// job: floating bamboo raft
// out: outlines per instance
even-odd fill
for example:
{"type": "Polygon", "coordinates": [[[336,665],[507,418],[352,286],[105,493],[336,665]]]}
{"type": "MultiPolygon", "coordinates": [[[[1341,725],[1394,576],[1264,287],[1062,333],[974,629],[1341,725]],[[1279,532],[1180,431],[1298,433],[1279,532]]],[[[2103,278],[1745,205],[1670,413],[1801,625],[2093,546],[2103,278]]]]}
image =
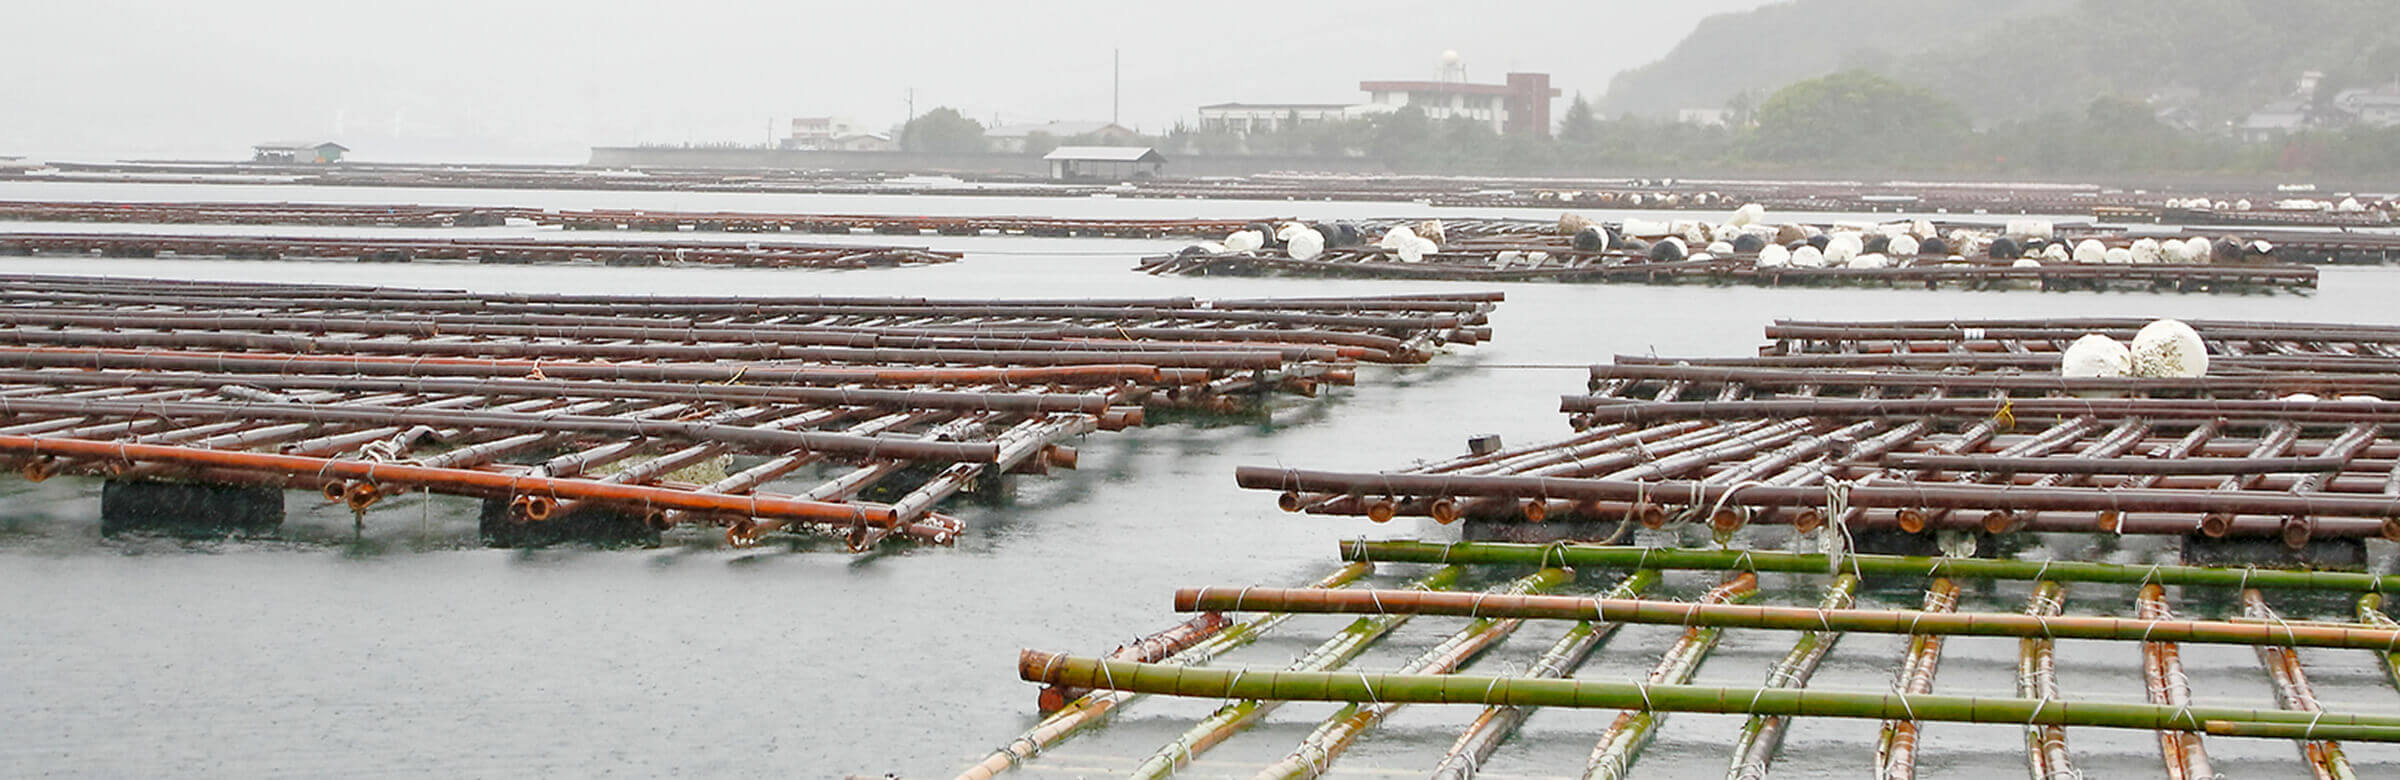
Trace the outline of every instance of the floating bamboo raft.
{"type": "Polygon", "coordinates": [[[128,257],[205,257],[235,259],[341,259],[369,262],[457,261],[491,264],[594,264],[615,266],[704,265],[779,268],[857,269],[922,265],[957,261],[962,254],[910,247],[780,243],[748,244],[696,241],[591,242],[515,239],[438,239],[358,237],[306,237],[52,233],[0,233],[0,255],[50,255],[128,257]]]}
{"type": "Polygon", "coordinates": [[[0,463],[34,480],[66,472],[130,481],[316,490],[363,513],[384,497],[412,489],[488,499],[486,533],[510,537],[589,514],[661,529],[683,524],[721,525],[736,544],[777,529],[830,531],[862,550],[892,536],[943,544],[956,538],[960,522],[934,510],[950,496],[1019,474],[1075,465],[1073,438],[1143,423],[1145,408],[1238,412],[1274,392],[1313,395],[1323,386],[1353,383],[1358,364],[1425,362],[1445,345],[1483,341],[1497,294],[1262,300],[1171,299],[1006,301],[850,298],[728,298],[474,293],[452,290],[36,276],[0,277],[0,463]]]}
{"type": "MultiPolygon", "coordinates": [[[[1358,771],[1428,770],[1438,778],[1467,778],[1500,759],[1517,771],[1553,773],[1581,764],[1585,778],[1643,776],[1642,751],[1679,713],[1748,715],[1737,737],[1722,745],[1726,778],[1768,777],[1794,722],[1815,718],[1874,720],[1883,725],[1872,752],[1857,749],[1844,774],[1905,779],[1944,756],[1919,741],[1925,723],[1981,724],[2025,730],[2023,758],[2034,777],[2072,776],[2077,728],[2151,731],[2170,777],[2209,777],[2209,746],[2227,739],[2293,740],[2292,759],[2318,777],[2356,776],[2342,742],[2400,742],[2400,715],[2321,704],[2308,683],[2309,653],[2365,652],[2381,658],[2400,645],[2400,626],[2381,612],[2382,594],[2400,588],[2400,576],[2139,564],[2115,564],[1544,544],[1359,542],[1340,545],[1348,567],[1306,588],[1208,587],[1175,591],[1173,609],[1197,614],[1218,628],[1195,632],[1191,621],[1161,632],[1181,649],[1103,657],[1024,651],[1019,677],[1082,696],[1048,701],[1043,722],[958,776],[980,780],[1020,767],[1045,777],[1043,756],[1078,735],[1070,774],[1132,769],[1133,776],[1156,777],[1222,744],[1239,744],[1241,758],[1211,756],[1219,773],[1238,768],[1262,778],[1315,777],[1338,767],[1358,771]],[[1144,741],[1096,730],[1145,694],[1222,701],[1226,706],[1137,765],[1144,741]],[[1310,613],[1357,618],[1300,661],[1281,669],[1213,662],[1310,613]],[[2018,640],[2016,686],[2006,691],[1942,680],[1944,638],[1992,637],[2018,640]],[[2202,687],[2185,682],[2179,649],[2190,644],[2255,647],[2272,700],[2239,699],[2222,668],[2202,687]],[[1589,756],[1545,738],[1511,743],[1509,737],[1546,707],[1618,710],[1610,726],[1590,735],[1589,756]],[[1241,734],[1260,712],[1300,701],[1342,705],[1302,738],[1241,734]],[[1729,670],[1709,652],[1729,637],[1762,631],[1791,649],[1763,668],[1729,670]],[[2060,685],[2056,641],[2078,639],[2074,664],[2128,670],[2119,689],[2060,685]],[[1438,706],[1414,719],[1404,743],[1385,743],[1354,767],[1342,757],[1392,711],[1438,706]],[[1360,586],[1368,563],[1430,573],[1406,588],[1360,586]],[[1457,628],[1442,639],[1396,639],[1390,628],[1413,617],[1457,628]],[[1685,594],[1716,585],[1693,602],[1648,595],[1671,577],[1685,594]],[[1429,727],[1455,730],[1448,749],[1417,747],[1429,727]],[[1845,681],[1815,683],[1828,658],[1846,660],[1845,681]],[[1602,656],[1618,668],[1650,667],[1647,675],[1582,668],[1602,656]],[[1858,634],[1898,635],[1907,643],[1844,644],[1858,634]],[[1681,630],[1619,639],[1620,628],[1642,625],[1681,630]],[[1547,644],[1505,644],[1512,632],[1556,637],[1547,644]],[[1460,588],[1462,569],[1492,586],[1460,588]],[[1704,663],[1719,684],[1693,683],[1704,663]],[[1875,682],[1859,681],[1860,669],[1886,669],[1875,682]]],[[[1671,776],[1693,775],[1691,737],[1683,738],[1671,776]]],[[[1323,635],[1283,628],[1275,637],[1288,647],[1323,635]]],[[[1825,770],[1829,747],[1821,741],[1809,747],[1812,771],[1825,770]]],[[[1162,713],[1147,715],[1139,734],[1153,733],[1162,713]]]]}
{"type": "Polygon", "coordinates": [[[511,218],[530,218],[542,211],[510,207],[461,207],[406,204],[372,205],[301,203],[110,202],[106,201],[0,201],[0,220],[31,221],[168,224],[230,224],[415,227],[475,227],[501,225],[511,218]]]}
{"type": "Polygon", "coordinates": [[[1591,369],[1590,394],[1564,397],[1561,406],[1580,433],[1572,438],[1379,473],[1331,473],[1278,468],[1243,468],[1236,477],[1245,487],[1281,491],[1284,509],[1322,514],[1488,520],[1503,523],[1585,522],[1607,534],[1688,522],[1706,524],[1722,537],[1752,523],[1812,530],[1838,517],[1845,526],[1929,537],[1944,530],[1993,538],[2034,531],[2277,539],[2295,551],[2322,539],[2400,538],[2400,405],[2400,365],[2400,327],[2222,321],[2193,322],[2212,350],[2210,376],[2189,379],[2061,378],[2057,373],[2063,346],[2089,332],[2128,339],[2145,319],[1777,323],[1758,358],[1623,357],[1591,369]]]}
{"type": "Polygon", "coordinates": [[[1626,251],[1575,251],[1562,236],[1496,236],[1455,242],[1415,263],[1405,262],[1390,250],[1373,246],[1336,247],[1306,261],[1278,252],[1210,252],[1193,250],[1143,259],[1136,269],[1154,275],[1265,275],[1506,281],[1547,281],[1658,284],[1742,284],[1764,286],[1851,286],[2051,290],[2128,290],[2226,293],[2303,292],[2315,289],[2319,272],[2313,267],[2290,264],[2242,265],[2159,264],[2058,264],[2024,267],[1982,258],[1954,260],[1927,255],[1906,266],[1882,268],[1759,267],[1754,253],[1660,263],[1626,251]]]}

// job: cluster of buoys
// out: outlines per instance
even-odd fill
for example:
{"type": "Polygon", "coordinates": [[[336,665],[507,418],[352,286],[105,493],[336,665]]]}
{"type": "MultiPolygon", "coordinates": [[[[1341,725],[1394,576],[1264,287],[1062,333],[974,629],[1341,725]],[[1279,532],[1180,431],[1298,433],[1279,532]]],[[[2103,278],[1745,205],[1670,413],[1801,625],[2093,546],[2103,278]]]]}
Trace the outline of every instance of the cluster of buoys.
{"type": "Polygon", "coordinates": [[[2200,377],[2206,374],[2209,360],[2205,343],[2193,328],[2179,320],[2161,319],[2147,324],[2136,333],[2130,345],[2101,334],[2087,334],[2071,344],[2061,355],[2061,375],[2070,378],[2114,377],[2147,377],[2151,378],[2200,377]]]}
{"type": "Polygon", "coordinates": [[[1228,253],[1250,253],[1264,251],[1281,251],[1293,259],[1304,260],[1314,259],[1330,248],[1362,245],[1364,234],[1356,224],[1344,222],[1314,223],[1287,222],[1277,226],[1266,223],[1255,223],[1233,232],[1220,242],[1203,242],[1186,247],[1178,253],[1186,256],[1228,253]]]}

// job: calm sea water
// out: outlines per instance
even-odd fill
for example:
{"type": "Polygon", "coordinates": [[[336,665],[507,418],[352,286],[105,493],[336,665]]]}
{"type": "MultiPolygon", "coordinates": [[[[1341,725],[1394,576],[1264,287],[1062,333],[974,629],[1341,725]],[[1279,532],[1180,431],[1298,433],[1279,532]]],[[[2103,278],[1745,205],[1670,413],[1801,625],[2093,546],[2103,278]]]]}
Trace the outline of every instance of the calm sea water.
{"type": "MultiPolygon", "coordinates": [[[[1420,367],[1362,369],[1359,386],[1277,403],[1269,422],[1208,427],[1174,424],[1088,438],[1080,470],[1024,483],[1014,505],[959,508],[971,528],[956,548],[896,548],[863,557],[800,541],[735,551],[702,536],[676,537],[661,549],[501,551],[476,548],[471,503],[410,497],[378,507],[354,539],[351,516],[296,495],[282,540],[228,542],[99,538],[95,483],[0,481],[0,748],[0,776],[523,775],[946,776],[1034,723],[1033,687],[1015,680],[1020,647],[1095,653],[1175,622],[1168,599],[1177,586],[1302,583],[1332,569],[1337,539],[1435,534],[1438,529],[1278,514],[1269,495],[1235,489],[1230,472],[1241,464],[1376,470],[1451,455],[1474,433],[1526,444],[1567,433],[1556,397],[1582,390],[1582,366],[1622,353],[1747,354],[1772,317],[1889,318],[2112,315],[2400,322],[2400,272],[2330,268],[2314,297],[1506,285],[1496,340],[1420,367]]],[[[862,272],[507,267],[41,258],[0,261],[5,271],[368,283],[496,290],[752,295],[1097,296],[1329,296],[1462,288],[1429,282],[1153,278],[1128,271],[1135,258],[1176,242],[927,236],[914,242],[970,253],[951,266],[862,272]]],[[[221,186],[0,184],[0,198],[498,203],[535,206],[1083,216],[1380,216],[1445,212],[1406,204],[463,191],[221,186]]],[[[1029,777],[1118,773],[1216,703],[1146,699],[1107,730],[1069,743],[1029,777]]],[[[1355,749],[1334,776],[1410,775],[1430,765],[1473,712],[1423,706],[1405,711],[1355,749]]],[[[1537,716],[1491,768],[1492,776],[1574,775],[1610,713],[1550,711],[1537,716]]],[[[1796,776],[1858,776],[1872,748],[1874,723],[1806,720],[1795,727],[1778,768],[1796,776]]],[[[2023,763],[2018,729],[1937,725],[1928,730],[1926,769],[1957,776],[2015,775],[2023,763]]],[[[1738,718],[1679,715],[1638,765],[1645,776],[1720,773],[1738,718]]],[[[1189,776],[1245,776],[1290,748],[1331,707],[1292,705],[1206,757],[1189,776]]],[[[2111,644],[2063,643],[2061,681],[2078,695],[2140,701],[2139,655],[2111,644]]],[[[2320,693],[2335,709],[2393,711],[2393,691],[2369,653],[2304,653],[2320,693]]],[[[2272,707],[2266,679],[2248,648],[2187,647],[2195,687],[2214,700],[2272,707]]],[[[1963,638],[1949,645],[1938,692],[2012,694],[2014,641],[1963,638]]],[[[2156,741],[2146,733],[2075,730],[2069,745],[2092,777],[2156,774],[2156,741]]],[[[1849,637],[1819,672],[1819,686],[1867,690],[1885,687],[1903,643],[1888,637],[1849,637]]],[[[1790,645],[1788,633],[1731,631],[1700,681],[1748,686],[1790,645]]],[[[2212,739],[2210,749],[2229,776],[2305,776],[2290,743],[2212,739]]],[[[1670,628],[1624,631],[1584,674],[1639,674],[1675,636],[1670,628]]],[[[1231,661],[1272,666],[1302,653],[1339,621],[1300,620],[1231,661]]],[[[1460,625],[1427,618],[1361,663],[1388,669],[1460,625]]],[[[1556,634],[1536,626],[1481,661],[1482,670],[1522,669],[1556,634]]],[[[2099,587],[2070,593],[2071,608],[2123,612],[2129,593],[2099,587]]],[[[2400,753],[2359,744],[2350,752],[2369,776],[2400,770],[2400,753]]],[[[2005,587],[1976,599],[1990,609],[2017,609],[2024,591],[2005,587]]],[[[1804,584],[1775,580],[1785,600],[1813,601],[1804,584]]],[[[1676,593],[1706,586],[1678,576],[1676,593]]]]}

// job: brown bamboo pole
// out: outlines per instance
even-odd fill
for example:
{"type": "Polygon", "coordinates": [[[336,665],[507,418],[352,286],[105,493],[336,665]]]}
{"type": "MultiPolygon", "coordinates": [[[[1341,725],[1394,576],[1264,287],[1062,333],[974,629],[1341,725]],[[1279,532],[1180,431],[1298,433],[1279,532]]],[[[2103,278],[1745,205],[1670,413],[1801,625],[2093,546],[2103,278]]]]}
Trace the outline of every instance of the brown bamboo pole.
{"type": "MultiPolygon", "coordinates": [[[[2190,706],[2192,701],[2188,676],[2184,672],[2177,644],[2166,642],[2144,642],[2143,649],[2147,696],[2152,703],[2167,706],[2190,706]]],[[[2200,734],[2186,731],[2162,730],[2158,732],[2163,757],[2170,780],[2204,780],[2215,776],[2200,734]]],[[[2137,599],[2137,614],[2144,619],[2172,619],[2173,613],[2164,596],[2164,588],[2152,582],[2141,587],[2137,599]]]]}
{"type": "MultiPolygon", "coordinates": [[[[1531,714],[1534,708],[1503,704],[1487,707],[1456,740],[1431,775],[1437,780],[1470,780],[1478,769],[1531,714]]],[[[1621,624],[1583,621],[1571,628],[1536,660],[1524,676],[1539,679],[1556,679],[1570,675],[1619,628],[1621,624]]],[[[1655,570],[1638,570],[1631,573],[1607,593],[1620,598],[1638,596],[1661,579],[1655,570]]]]}
{"type": "MultiPolygon", "coordinates": [[[[2082,776],[2075,770],[2067,750],[2065,729],[2060,725],[2028,723],[2025,728],[2025,746],[2030,772],[2034,780],[2077,780],[2082,776]]],[[[2044,638],[2026,638],[2020,640],[2017,684],[2019,697],[2043,701],[2055,700],[2064,697],[2056,682],[2054,641],[2044,638]]],[[[2063,606],[2064,587],[2055,581],[2045,580],[2037,582],[2025,614],[2040,617],[2058,616],[2063,606]]]]}
{"type": "MultiPolygon", "coordinates": [[[[1650,709],[1624,710],[1602,734],[1586,764],[1584,776],[1588,780],[1617,780],[1627,775],[1633,763],[1664,721],[1665,713],[1650,709]]],[[[1687,684],[1722,635],[1722,628],[1693,625],[1688,628],[1647,676],[1646,685],[1687,684]]],[[[1700,604],[1729,604],[1741,602],[1757,595],[1757,579],[1755,574],[1745,572],[1736,574],[1704,596],[1700,604]]]]}
{"type": "MultiPolygon", "coordinates": [[[[1921,729],[1921,723],[1912,716],[1885,720],[1879,733],[1875,761],[1879,777],[1889,780],[1907,780],[1915,776],[1917,742],[1921,729]]],[[[1912,637],[1894,684],[1896,691],[1906,695],[1926,695],[1931,693],[1933,680],[1937,673],[1944,636],[1920,634],[1912,637]]],[[[1946,613],[1955,610],[1959,594],[1957,585],[1948,578],[1936,578],[1928,588],[1922,610],[1926,613],[1946,613]]]]}
{"type": "MultiPolygon", "coordinates": [[[[1161,778],[1170,775],[1196,757],[1285,703],[1284,697],[1225,697],[1236,700],[1225,705],[1163,746],[1130,773],[1128,778],[1161,778]]],[[[1290,665],[1289,670],[1299,672],[1338,669],[1385,635],[1408,620],[1410,616],[1379,615],[1360,618],[1290,665]]],[[[1444,567],[1413,583],[1412,587],[1430,589],[1450,587],[1465,573],[1463,567],[1444,567]]],[[[1082,682],[1083,687],[1118,689],[1113,680],[1105,682],[1082,682]]]]}
{"type": "MultiPolygon", "coordinates": [[[[1292,753],[1257,773],[1256,780],[1305,780],[1319,776],[1358,738],[1402,706],[1398,704],[1354,703],[1344,706],[1314,729],[1292,753]]],[[[1523,620],[1474,620],[1403,666],[1402,674],[1448,674],[1515,632],[1523,620]]],[[[1557,587],[1572,580],[1572,574],[1560,569],[1544,569],[1510,587],[1511,592],[1536,592],[1557,587]]]]}
{"type": "MultiPolygon", "coordinates": [[[[1790,721],[1788,717],[1754,715],[1748,720],[1736,745],[1727,774],[1728,780],[1765,780],[1790,721]]],[[[1831,631],[1802,632],[1792,649],[1770,671],[1764,686],[1771,688],[1800,688],[1805,686],[1820,662],[1831,651],[1842,635],[1831,631]]],[[[1846,608],[1853,604],[1859,580],[1854,574],[1843,573],[1834,576],[1819,604],[1821,609],[1846,608]]]]}
{"type": "MultiPolygon", "coordinates": [[[[1140,694],[1110,689],[1096,689],[1089,686],[1049,686],[1087,691],[1048,715],[1039,724],[959,774],[956,780],[989,780],[1020,765],[1075,734],[1104,722],[1115,710],[1137,698],[1140,694]]],[[[1215,635],[1160,661],[1164,665],[1202,665],[1223,653],[1247,645],[1292,616],[1269,613],[1220,630],[1215,635]]],[[[1317,588],[1343,588],[1372,572],[1372,564],[1353,562],[1307,586],[1317,588]]]]}
{"type": "MultiPolygon", "coordinates": [[[[2261,646],[2257,650],[2260,660],[2268,672],[2280,704],[2285,709],[2303,712],[2318,712],[2322,710],[2294,649],[2261,646]]],[[[2321,780],[2355,780],[2357,775],[2340,745],[2331,739],[2303,740],[2299,746],[2313,774],[2321,780]]],[[[2243,615],[2258,620],[2277,621],[2281,618],[2265,601],[2262,593],[2254,588],[2242,592],[2243,615]]]]}

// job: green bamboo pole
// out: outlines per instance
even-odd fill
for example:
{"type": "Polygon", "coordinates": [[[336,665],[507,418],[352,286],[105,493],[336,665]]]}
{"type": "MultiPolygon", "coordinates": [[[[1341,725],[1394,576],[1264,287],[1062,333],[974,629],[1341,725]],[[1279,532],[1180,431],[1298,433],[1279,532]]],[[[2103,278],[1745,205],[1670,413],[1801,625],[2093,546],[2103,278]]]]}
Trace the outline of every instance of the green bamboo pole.
{"type": "MultiPolygon", "coordinates": [[[[2066,734],[2063,725],[2028,723],[2025,728],[2026,750],[2031,777],[2035,780],[2080,780],[2066,749],[2066,734]]],[[[2039,700],[2058,699],[2063,695],[2056,685],[2054,641],[2046,638],[2026,638],[2020,640],[2018,675],[2018,694],[2022,697],[2039,700]]],[[[2038,582],[2029,600],[2026,614],[2039,617],[2055,616],[2061,613],[2065,594],[2063,585],[2055,581],[2043,580],[2038,582]]]]}
{"type": "MultiPolygon", "coordinates": [[[[1727,776],[1729,780],[1764,780],[1789,723],[1789,717],[1756,715],[1749,719],[1737,741],[1727,776]]],[[[1802,633],[1792,649],[1770,671],[1765,684],[1769,688],[1803,688],[1816,668],[1842,636],[1840,632],[1810,631],[1802,633]]],[[[1859,581],[1855,575],[1844,573],[1833,578],[1819,604],[1822,609],[1848,608],[1853,604],[1859,581]]]]}
{"type": "MultiPolygon", "coordinates": [[[[1654,709],[1622,711],[1598,741],[1585,769],[1585,780],[1620,780],[1626,776],[1640,752],[1654,737],[1666,715],[1654,709]]],[[[1721,638],[1723,628],[1696,626],[1688,628],[1647,677],[1648,684],[1686,684],[1721,638]]],[[[1703,603],[1722,604],[1746,601],[1757,594],[1757,577],[1744,571],[1704,596],[1703,603]]]]}
{"type": "MultiPolygon", "coordinates": [[[[2168,706],[2188,706],[2191,702],[2189,680],[2180,661],[2179,648],[2172,642],[2144,642],[2143,648],[2147,698],[2153,703],[2168,706]]],[[[2202,740],[2197,733],[2178,731],[2159,731],[2162,755],[2170,780],[2195,780],[2215,777],[2202,740]]],[[[2148,619],[2172,619],[2173,613],[2165,598],[2163,587],[2154,583],[2142,586],[2137,599],[2138,616],[2148,619]]]]}
{"type": "Polygon", "coordinates": [[[1476,675],[1399,675],[1356,672],[1234,670],[1077,657],[1027,650],[1020,655],[1020,676],[1027,681],[1191,697],[1311,701],[1544,706],[1881,719],[1912,717],[1929,721],[2008,724],[2043,723],[2076,727],[2205,730],[2213,734],[2400,742],[2400,716],[2224,707],[2169,708],[2159,705],[2058,699],[2045,701],[2012,698],[1675,685],[1576,679],[1538,679],[1476,675]]]}
{"type": "MultiPolygon", "coordinates": [[[[1433,780],[1470,780],[1477,770],[1524,721],[1534,708],[1503,704],[1487,707],[1460,736],[1432,772],[1433,780]]],[[[1537,659],[1524,676],[1531,678],[1561,678],[1574,671],[1622,625],[1617,623],[1582,621],[1572,627],[1537,659]]],[[[1635,570],[1607,594],[1613,598],[1630,598],[1641,594],[1662,579],[1657,571],[1635,570]]]]}
{"type": "MultiPolygon", "coordinates": [[[[2400,576],[2344,572],[2117,564],[2063,561],[2028,561],[1862,554],[1842,556],[1840,569],[1866,576],[1938,577],[2032,581],[2041,579],[2137,585],[2153,581],[2165,585],[2373,592],[2400,592],[2400,576]]],[[[1830,570],[1826,555],[1754,550],[1692,550],[1633,547],[1475,542],[1448,543],[1350,540],[1341,543],[1341,556],[1347,560],[1402,562],[1560,566],[1589,569],[1736,570],[1760,572],[1824,573],[1830,570]]]]}
{"type": "MultiPolygon", "coordinates": [[[[1917,740],[1921,730],[1920,722],[1911,717],[1904,719],[1886,719],[1880,730],[1875,760],[1878,776],[1887,780],[1908,780],[1914,777],[1917,740]]],[[[1902,667],[1895,679],[1895,689],[1900,693],[1922,695],[1931,693],[1933,680],[1938,670],[1943,641],[1941,635],[1915,635],[1912,639],[1902,667]]],[[[1928,588],[1922,611],[1930,613],[1944,613],[1954,611],[1960,594],[1956,583],[1946,578],[1935,578],[1928,588]]]]}
{"type": "MultiPolygon", "coordinates": [[[[2382,612],[2383,595],[2379,593],[2370,593],[2362,596],[2358,602],[2357,611],[2360,622],[2379,628],[2400,630],[2400,623],[2382,612]]],[[[2384,653],[2380,655],[2387,674],[2392,680],[2396,689],[2400,689],[2400,653],[2384,653]]]]}
{"type": "MultiPolygon", "coordinates": [[[[2261,646],[2257,650],[2262,664],[2268,670],[2280,703],[2285,709],[2303,712],[2317,712],[2321,707],[2294,650],[2261,646]]],[[[2332,740],[2308,740],[2299,744],[2303,754],[2319,780],[2356,780],[2357,776],[2340,745],[2332,740]]],[[[2263,620],[2276,620],[2280,617],[2266,602],[2259,590],[2251,589],[2242,593],[2245,616],[2263,620]]]]}
{"type": "MultiPolygon", "coordinates": [[[[1165,778],[1199,754],[1228,738],[1283,704],[1282,697],[1226,697],[1239,700],[1226,704],[1157,751],[1128,775],[1132,778],[1165,778]]],[[[1340,668],[1390,631],[1408,621],[1409,615],[1379,615],[1360,618],[1287,667],[1294,672],[1309,672],[1340,668]]],[[[1464,573],[1463,567],[1446,566],[1411,584],[1406,592],[1419,592],[1452,587],[1464,573]]],[[[1115,687],[1094,685],[1090,688],[1115,687]]]]}
{"type": "MultiPolygon", "coordinates": [[[[956,780],[988,780],[1021,764],[1071,736],[1104,721],[1118,707],[1128,703],[1141,694],[1112,690],[1096,690],[1069,703],[1017,738],[958,775],[956,780]]],[[[1162,664],[1202,664],[1226,652],[1248,644],[1293,617],[1288,613],[1270,613],[1227,627],[1218,634],[1166,659],[1162,664]]],[[[1316,588],[1339,588],[1354,583],[1373,571],[1372,563],[1352,562],[1309,586],[1316,588]]]]}
{"type": "Polygon", "coordinates": [[[2133,618],[2082,616],[2038,616],[2015,613],[1934,613],[1904,610],[1822,609],[1799,607],[1719,605],[1633,599],[1605,599],[1582,596],[1506,595],[1363,590],[1353,591],[1265,588],[1191,588],[1177,591],[1174,607],[1181,611],[1282,611],[1328,614],[1431,614],[1452,616],[1584,620],[1787,630],[1830,630],[1899,634],[1942,634],[2028,638],[2174,641],[2196,643],[2319,647],[2400,651],[2400,631],[2345,624],[2317,624],[2195,620],[2152,621],[2133,618]]]}
{"type": "MultiPolygon", "coordinates": [[[[1346,705],[1314,729],[1295,751],[1256,775],[1262,780],[1300,780],[1317,777],[1357,739],[1403,705],[1374,703],[1346,705]]],[[[1403,674],[1447,674],[1514,632],[1524,621],[1509,619],[1478,619],[1403,666],[1403,674]]],[[[1548,591],[1573,580],[1571,572],[1551,567],[1516,582],[1504,592],[1525,593],[1548,591]]]]}

